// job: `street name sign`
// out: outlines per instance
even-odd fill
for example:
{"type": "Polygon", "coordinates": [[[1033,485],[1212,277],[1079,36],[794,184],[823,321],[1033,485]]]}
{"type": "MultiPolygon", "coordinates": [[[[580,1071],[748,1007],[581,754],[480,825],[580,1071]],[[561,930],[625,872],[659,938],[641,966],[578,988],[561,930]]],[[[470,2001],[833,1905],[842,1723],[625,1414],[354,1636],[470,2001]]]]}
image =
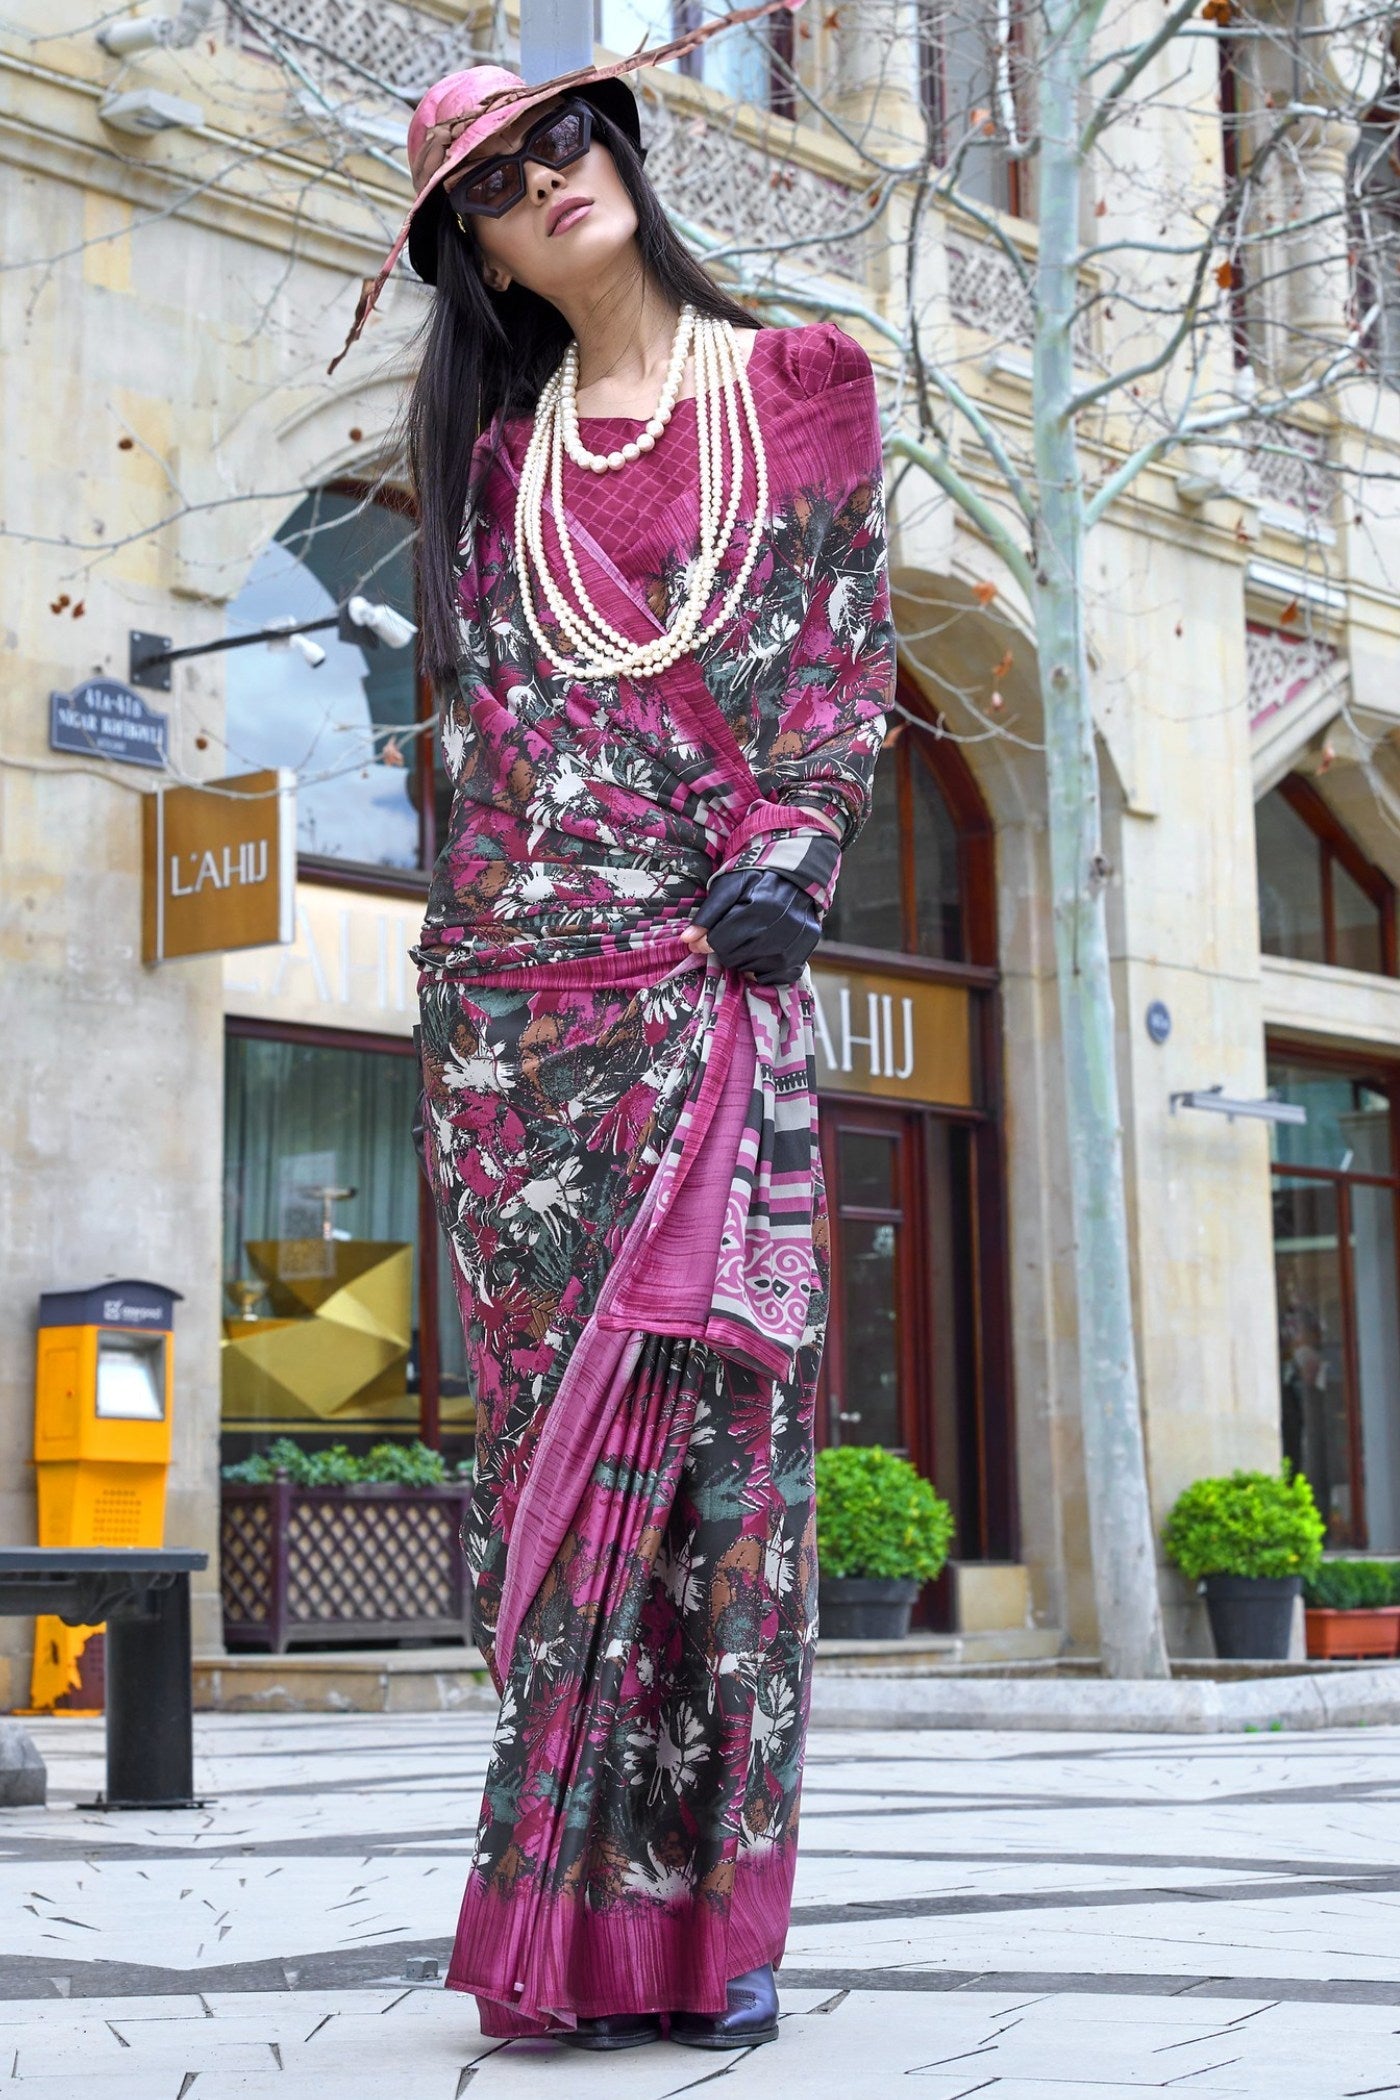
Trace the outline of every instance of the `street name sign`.
{"type": "Polygon", "coordinates": [[[71,693],[53,692],[50,696],[50,747],[56,751],[165,770],[168,756],[168,715],[151,708],[130,686],[112,678],[96,677],[79,684],[71,693]]]}

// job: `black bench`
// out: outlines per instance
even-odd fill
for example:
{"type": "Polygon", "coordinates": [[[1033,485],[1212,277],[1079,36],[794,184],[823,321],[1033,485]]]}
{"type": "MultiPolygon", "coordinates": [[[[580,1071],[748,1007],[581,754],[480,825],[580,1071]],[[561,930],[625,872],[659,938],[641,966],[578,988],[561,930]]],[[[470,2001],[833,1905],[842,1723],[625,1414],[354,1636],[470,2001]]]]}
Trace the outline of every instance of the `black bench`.
{"type": "Polygon", "coordinates": [[[107,1548],[0,1548],[0,1615],[52,1614],[71,1626],[106,1624],[106,1793],[101,1805],[110,1808],[177,1808],[193,1806],[192,1691],[189,1576],[208,1565],[207,1553],[185,1549],[107,1548]]]}

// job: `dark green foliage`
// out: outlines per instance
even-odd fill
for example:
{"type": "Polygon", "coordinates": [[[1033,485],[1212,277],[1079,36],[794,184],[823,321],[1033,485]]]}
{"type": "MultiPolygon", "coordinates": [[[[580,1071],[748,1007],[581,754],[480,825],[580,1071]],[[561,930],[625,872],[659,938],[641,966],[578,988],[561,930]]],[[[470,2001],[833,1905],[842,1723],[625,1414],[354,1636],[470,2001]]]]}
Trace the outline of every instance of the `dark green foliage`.
{"type": "Polygon", "coordinates": [[[1305,1600],[1308,1606],[1343,1610],[1372,1609],[1400,1604],[1400,1563],[1344,1559],[1324,1562],[1305,1584],[1305,1600]]]}
{"type": "Polygon", "coordinates": [[[1311,1574],[1319,1566],[1326,1531],[1308,1480],[1285,1464],[1282,1475],[1237,1470],[1232,1476],[1199,1480],[1182,1493],[1169,1516],[1163,1536],[1167,1555],[1189,1580],[1213,1574],[1273,1578],[1311,1574]]]}
{"type": "Polygon", "coordinates": [[[816,1460],[816,1503],[819,1558],[825,1576],[933,1580],[943,1569],[955,1529],[949,1506],[909,1462],[881,1448],[849,1445],[820,1452],[816,1460]]]}
{"type": "Polygon", "coordinates": [[[297,1486],[323,1486],[381,1484],[428,1487],[471,1476],[471,1466],[463,1464],[451,1474],[441,1454],[416,1441],[411,1444],[384,1442],[374,1445],[364,1457],[357,1457],[341,1444],[317,1451],[308,1451],[289,1437],[279,1437],[266,1451],[222,1468],[224,1479],[251,1484],[268,1484],[281,1474],[297,1486]]]}

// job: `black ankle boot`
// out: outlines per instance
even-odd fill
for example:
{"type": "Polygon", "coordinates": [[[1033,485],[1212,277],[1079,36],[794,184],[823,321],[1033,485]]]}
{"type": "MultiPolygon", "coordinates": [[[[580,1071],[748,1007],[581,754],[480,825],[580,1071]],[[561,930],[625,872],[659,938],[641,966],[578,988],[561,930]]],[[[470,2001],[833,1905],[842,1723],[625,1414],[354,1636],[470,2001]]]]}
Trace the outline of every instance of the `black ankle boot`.
{"type": "Polygon", "coordinates": [[[728,2004],[725,2013],[713,2016],[682,2012],[670,2014],[670,2039],[681,2045],[714,2050],[730,2050],[750,2047],[778,2039],[778,2001],[772,1966],[765,1965],[729,1982],[727,1989],[728,2004]]]}
{"type": "Polygon", "coordinates": [[[656,2013],[635,2015],[619,2015],[580,2019],[574,2029],[561,2032],[558,2038],[572,2047],[593,2051],[615,2051],[639,2047],[661,2038],[661,2019],[656,2013]]]}

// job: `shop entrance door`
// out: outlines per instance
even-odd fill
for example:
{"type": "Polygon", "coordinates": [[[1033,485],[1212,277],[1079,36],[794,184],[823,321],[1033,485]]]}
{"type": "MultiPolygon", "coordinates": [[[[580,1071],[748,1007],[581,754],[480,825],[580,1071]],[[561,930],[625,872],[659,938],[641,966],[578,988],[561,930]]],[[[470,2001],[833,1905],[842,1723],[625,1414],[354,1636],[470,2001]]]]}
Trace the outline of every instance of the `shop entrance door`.
{"type": "Polygon", "coordinates": [[[978,1149],[992,1134],[954,1116],[863,1101],[846,1103],[825,1099],[821,1109],[822,1148],[831,1224],[833,1289],[819,1398],[818,1439],[824,1443],[879,1444],[909,1457],[952,1504],[966,1552],[987,1552],[989,1483],[978,1335],[978,1251],[986,1230],[976,1197],[978,1149]]]}
{"type": "Polygon", "coordinates": [[[917,1425],[924,1410],[927,1352],[920,1347],[924,1296],[917,1273],[923,1221],[916,1161],[918,1116],[863,1103],[849,1108],[824,1107],[822,1116],[823,1162],[831,1216],[832,1294],[818,1435],[827,1443],[877,1444],[913,1457],[921,1443],[917,1425]]]}

